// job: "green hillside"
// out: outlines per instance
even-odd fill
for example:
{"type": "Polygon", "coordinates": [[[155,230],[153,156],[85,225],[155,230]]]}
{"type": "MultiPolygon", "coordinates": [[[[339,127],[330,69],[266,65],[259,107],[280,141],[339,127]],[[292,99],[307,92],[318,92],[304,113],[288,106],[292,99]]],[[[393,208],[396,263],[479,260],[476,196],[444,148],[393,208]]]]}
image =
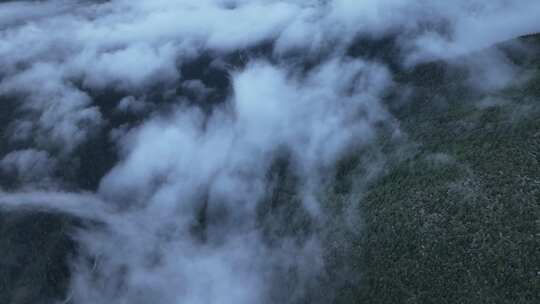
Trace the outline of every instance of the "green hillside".
{"type": "MultiPolygon", "coordinates": [[[[390,161],[379,178],[371,185],[365,197],[359,199],[357,210],[364,222],[359,228],[358,237],[348,241],[355,243],[347,267],[352,267],[361,275],[355,286],[343,286],[341,303],[540,303],[540,52],[535,51],[524,56],[518,53],[515,61],[530,77],[525,81],[495,92],[475,93],[468,92],[463,84],[467,75],[460,72],[440,74],[445,68],[431,64],[401,75],[401,85],[412,84],[420,88],[408,104],[398,107],[394,112],[408,138],[411,148],[396,161],[390,161]]],[[[540,35],[521,38],[525,42],[540,50],[540,35]]],[[[500,49],[504,49],[512,59],[513,52],[501,44],[500,49]]]]}
{"type": "MultiPolygon", "coordinates": [[[[396,88],[387,97],[387,105],[404,135],[396,137],[387,126],[381,126],[381,136],[376,144],[353,153],[339,163],[337,170],[321,193],[322,209],[326,216],[322,223],[314,222],[302,207],[297,183],[285,155],[276,162],[268,176],[276,187],[258,211],[258,223],[267,243],[273,244],[285,239],[303,243],[314,233],[320,237],[323,249],[324,271],[307,283],[298,279],[299,273],[294,269],[277,270],[276,296],[270,299],[271,303],[386,303],[390,304],[411,303],[540,303],[540,34],[519,39],[529,46],[527,53],[516,49],[509,43],[496,46],[518,66],[525,79],[503,89],[481,92],[470,89],[468,82],[476,75],[465,68],[440,62],[427,63],[410,70],[396,71],[396,88]],[[301,287],[303,291],[292,300],[289,296],[301,287]],[[406,90],[410,95],[401,96],[406,90]]],[[[77,248],[70,237],[77,222],[62,215],[2,210],[0,214],[0,247],[3,251],[0,261],[0,303],[51,303],[51,299],[65,298],[69,279],[69,263],[77,248]]],[[[203,239],[206,226],[213,219],[205,217],[203,209],[200,223],[193,231],[203,239]]],[[[481,51],[458,60],[474,61],[481,51]]]]}

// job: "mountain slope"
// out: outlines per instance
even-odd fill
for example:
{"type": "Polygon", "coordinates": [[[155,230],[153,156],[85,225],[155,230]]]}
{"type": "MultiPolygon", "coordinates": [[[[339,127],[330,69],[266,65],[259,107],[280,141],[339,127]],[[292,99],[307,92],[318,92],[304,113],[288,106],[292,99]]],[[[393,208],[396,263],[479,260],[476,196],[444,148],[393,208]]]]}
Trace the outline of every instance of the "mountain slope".
{"type": "MultiPolygon", "coordinates": [[[[361,200],[359,209],[365,221],[354,257],[357,261],[357,271],[365,273],[354,292],[355,298],[366,303],[536,303],[540,298],[540,177],[540,53],[536,51],[526,56],[518,56],[520,69],[531,74],[528,80],[505,89],[475,94],[455,90],[465,78],[447,74],[443,82],[427,83],[421,79],[436,79],[438,69],[426,69],[420,74],[411,73],[403,78],[403,83],[419,83],[425,86],[420,94],[413,97],[411,102],[395,111],[402,127],[415,145],[414,152],[404,160],[387,166],[385,174],[373,184],[365,198],[361,200]]],[[[520,39],[525,42],[540,47],[540,34],[520,39]]],[[[346,298],[342,303],[351,303],[351,298],[346,298]]]]}

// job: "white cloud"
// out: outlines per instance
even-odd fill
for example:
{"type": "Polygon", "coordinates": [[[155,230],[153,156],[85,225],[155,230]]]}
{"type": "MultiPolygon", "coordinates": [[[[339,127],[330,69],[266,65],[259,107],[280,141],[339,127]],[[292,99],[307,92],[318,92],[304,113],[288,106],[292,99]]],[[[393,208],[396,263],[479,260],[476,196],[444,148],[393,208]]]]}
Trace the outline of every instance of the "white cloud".
{"type": "Polygon", "coordinates": [[[118,111],[123,113],[138,114],[142,114],[150,109],[152,105],[148,103],[142,98],[138,99],[132,96],[127,96],[129,97],[122,98],[118,103],[117,109],[118,111]]]}
{"type": "Polygon", "coordinates": [[[52,183],[54,170],[56,169],[56,160],[51,158],[47,152],[30,149],[20,150],[11,152],[4,156],[0,161],[0,172],[2,172],[9,175],[12,180],[16,179],[21,182],[26,186],[46,185],[52,183]]]}
{"type": "Polygon", "coordinates": [[[15,121],[14,130],[27,130],[23,133],[14,134],[14,138],[21,140],[33,140],[38,147],[48,148],[53,147],[59,147],[64,154],[69,154],[91,134],[103,126],[103,119],[97,107],[91,105],[91,100],[88,95],[65,81],[62,69],[47,63],[36,62],[31,68],[23,72],[7,78],[0,85],[0,94],[6,94],[12,96],[11,98],[23,98],[21,105],[21,110],[28,114],[27,118],[15,121]],[[20,137],[26,134],[35,138],[28,138],[20,137]]]}
{"type": "MultiPolygon", "coordinates": [[[[94,265],[87,265],[83,257],[75,262],[71,292],[77,303],[146,303],[151,302],[214,303],[259,303],[268,295],[275,266],[298,268],[300,285],[316,277],[323,263],[316,235],[299,245],[285,238],[276,246],[266,244],[256,226],[256,209],[269,192],[268,170],[277,157],[287,155],[298,179],[301,201],[315,221],[322,218],[316,196],[325,177],[338,160],[353,150],[370,144],[376,137],[376,125],[393,123],[380,100],[393,81],[384,63],[345,57],[346,51],[359,35],[376,39],[394,33],[405,65],[440,58],[451,61],[454,57],[524,33],[539,30],[536,20],[540,7],[535,1],[523,1],[517,4],[502,0],[438,2],[394,0],[374,1],[180,0],[126,0],[70,2],[48,1],[0,4],[0,97],[18,99],[17,115],[11,122],[11,140],[31,145],[33,149],[13,151],[2,158],[1,168],[21,175],[46,177],[57,168],[52,151],[60,151],[58,156],[68,160],[78,147],[107,125],[105,109],[143,114],[147,106],[159,108],[133,125],[112,125],[110,136],[116,142],[120,159],[101,181],[95,194],[37,193],[30,186],[26,193],[0,194],[0,206],[18,207],[24,201],[30,206],[47,207],[104,223],[100,229],[80,231],[81,253],[97,259],[94,265]],[[184,63],[205,54],[215,57],[256,46],[273,41],[273,54],[251,55],[243,67],[220,66],[229,73],[232,93],[217,105],[204,105],[204,99],[215,90],[201,79],[183,80],[180,70],[184,63]],[[127,95],[116,104],[97,106],[92,94],[120,91],[127,95]],[[202,211],[208,218],[203,241],[193,235],[202,211]],[[306,69],[304,55],[325,55],[306,69]],[[181,90],[192,93],[196,106],[174,93],[181,90]],[[170,95],[162,108],[149,96],[170,95]],[[294,59],[283,56],[296,50],[294,59]]],[[[513,66],[497,51],[478,61],[461,62],[482,76],[482,82],[471,84],[483,88],[501,88],[516,74],[513,66]],[[497,66],[497,75],[487,66],[497,66]]]]}

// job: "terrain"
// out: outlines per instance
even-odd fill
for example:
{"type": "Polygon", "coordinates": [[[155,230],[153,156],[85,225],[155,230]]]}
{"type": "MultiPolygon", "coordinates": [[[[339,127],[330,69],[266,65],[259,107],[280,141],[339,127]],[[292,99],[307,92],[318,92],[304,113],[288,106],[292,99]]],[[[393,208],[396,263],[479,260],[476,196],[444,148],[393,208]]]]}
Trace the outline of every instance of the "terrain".
{"type": "MultiPolygon", "coordinates": [[[[521,52],[504,43],[493,47],[507,54],[527,77],[501,89],[471,90],[466,82],[477,76],[457,65],[440,62],[428,62],[413,68],[394,70],[394,87],[385,98],[385,102],[402,130],[403,136],[397,136],[381,126],[377,145],[349,153],[328,178],[320,194],[324,212],[329,215],[323,223],[313,223],[305,211],[289,201],[299,200],[294,173],[289,166],[286,155],[274,164],[269,174],[277,186],[258,211],[258,221],[268,243],[284,236],[300,241],[314,231],[321,239],[325,269],[299,298],[298,303],[537,303],[540,296],[540,34],[517,38],[536,52],[521,52]],[[371,172],[369,164],[381,164],[371,172]]],[[[46,303],[67,298],[71,263],[79,251],[72,234],[78,229],[93,229],[71,215],[43,211],[2,209],[0,217],[0,303],[46,303]]],[[[102,150],[106,143],[97,140],[83,147],[82,165],[89,177],[75,175],[72,179],[83,188],[93,189],[115,158],[102,150]]],[[[279,289],[295,289],[295,273],[284,268],[279,289]]],[[[203,206],[196,233],[203,234],[212,216],[205,214],[203,206]]],[[[15,187],[9,173],[1,178],[3,188],[15,187]]],[[[0,119],[6,121],[11,108],[3,101],[0,119]]],[[[473,60],[483,55],[480,51],[455,60],[473,60]]],[[[282,293],[272,300],[279,304],[288,293],[282,293]]],[[[196,69],[205,63],[194,65],[194,78],[198,77],[196,69]]]]}

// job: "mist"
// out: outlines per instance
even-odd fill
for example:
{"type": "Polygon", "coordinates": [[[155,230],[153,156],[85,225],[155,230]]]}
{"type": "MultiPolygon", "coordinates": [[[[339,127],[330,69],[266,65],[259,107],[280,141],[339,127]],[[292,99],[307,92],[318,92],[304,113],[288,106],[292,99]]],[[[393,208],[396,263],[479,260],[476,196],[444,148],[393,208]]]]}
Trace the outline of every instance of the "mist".
{"type": "MultiPolygon", "coordinates": [[[[73,236],[79,245],[79,255],[71,261],[71,284],[64,303],[299,303],[317,284],[324,267],[321,233],[331,220],[320,201],[340,159],[363,150],[377,151],[382,130],[390,132],[396,140],[407,140],[384,100],[395,89],[394,67],[375,49],[372,56],[352,56],[349,48],[390,38],[400,69],[410,69],[422,63],[439,60],[455,65],[455,59],[518,36],[540,31],[540,3],[536,1],[467,1],[439,2],[391,0],[377,1],[320,0],[290,1],[254,0],[144,1],[140,0],[78,1],[49,0],[0,2],[0,101],[8,105],[0,151],[0,171],[10,182],[0,183],[0,209],[31,208],[69,214],[89,222],[73,236]],[[260,222],[260,210],[268,204],[277,183],[271,176],[276,164],[284,160],[294,181],[295,199],[285,202],[305,213],[310,229],[300,237],[277,233],[270,241],[260,222]],[[108,147],[101,158],[90,159],[82,152],[108,147]],[[295,284],[287,287],[283,277],[293,273],[295,284]],[[93,174],[96,182],[82,183],[81,179],[93,174]]],[[[469,81],[468,85],[477,91],[503,87],[516,80],[518,68],[500,52],[490,52],[479,61],[460,61],[459,65],[483,76],[486,81],[469,81]]],[[[380,173],[385,156],[381,153],[375,157],[381,162],[362,165],[367,173],[358,177],[366,183],[380,173]]],[[[285,225],[271,220],[264,225],[285,225]]]]}

